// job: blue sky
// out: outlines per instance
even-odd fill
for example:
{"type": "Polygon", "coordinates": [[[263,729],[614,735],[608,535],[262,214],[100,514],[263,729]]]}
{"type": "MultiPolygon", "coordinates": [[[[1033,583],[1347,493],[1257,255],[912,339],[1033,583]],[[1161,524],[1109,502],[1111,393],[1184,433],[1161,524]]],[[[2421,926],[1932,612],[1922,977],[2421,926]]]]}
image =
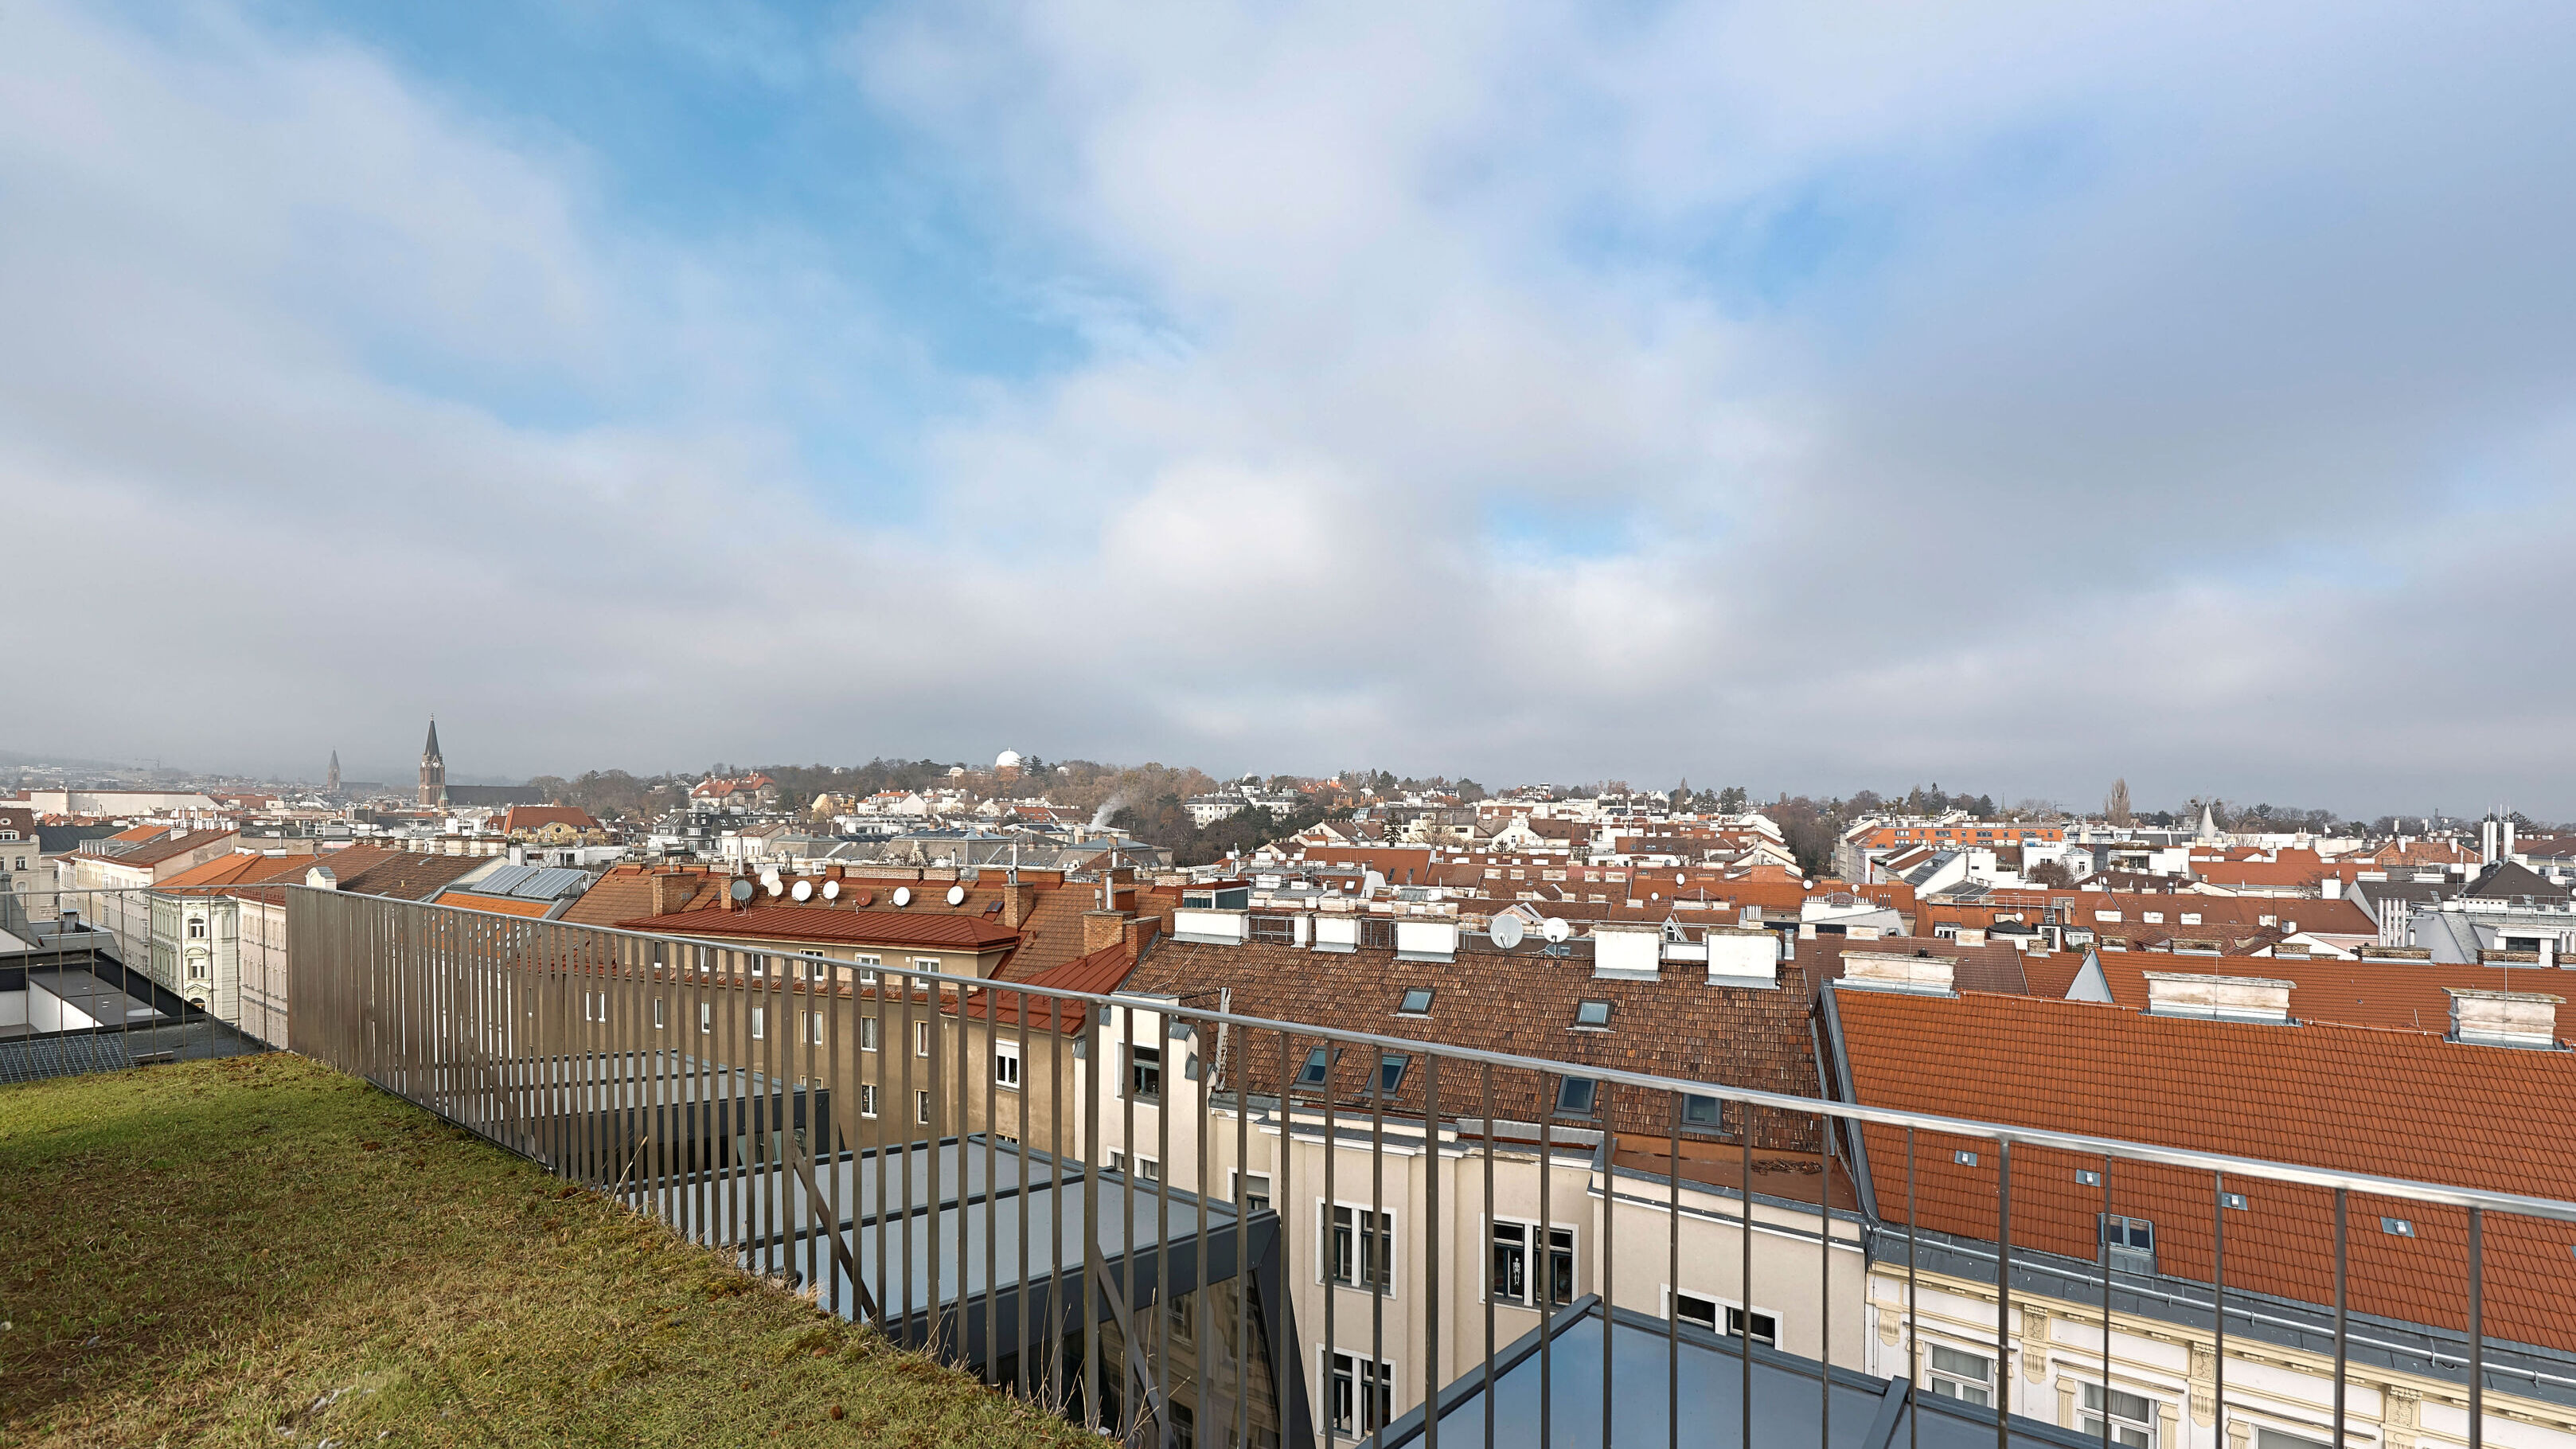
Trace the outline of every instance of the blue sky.
{"type": "Polygon", "coordinates": [[[0,698],[0,746],[297,770],[327,752],[397,766],[436,707],[462,774],[998,751],[1310,771],[1367,763],[1495,778],[1740,780],[1757,788],[1848,789],[1926,779],[2083,800],[2124,774],[2142,800],[2212,793],[2376,811],[2498,799],[2576,814],[2557,756],[2576,698],[2563,639],[2576,300],[2559,248],[2571,217],[2570,19],[2547,8],[2353,6],[1566,6],[448,4],[0,2],[0,509],[17,522],[13,577],[108,638],[212,624],[224,642],[158,668],[180,711],[19,690],[0,698]]]}

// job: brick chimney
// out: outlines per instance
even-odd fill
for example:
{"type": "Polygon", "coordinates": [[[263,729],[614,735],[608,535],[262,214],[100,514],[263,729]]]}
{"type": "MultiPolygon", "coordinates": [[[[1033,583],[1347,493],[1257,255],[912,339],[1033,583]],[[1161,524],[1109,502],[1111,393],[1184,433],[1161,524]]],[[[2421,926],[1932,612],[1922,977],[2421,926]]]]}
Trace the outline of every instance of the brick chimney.
{"type": "Polygon", "coordinates": [[[1022,928],[1028,916],[1035,897],[1034,887],[1014,881],[1005,885],[1002,890],[1002,923],[1013,930],[1022,928]]]}
{"type": "Polygon", "coordinates": [[[671,869],[655,874],[652,878],[652,914],[657,916],[676,913],[685,909],[694,892],[696,881],[694,876],[676,869],[671,869]]]}
{"type": "Polygon", "coordinates": [[[1130,918],[1122,927],[1121,939],[1129,959],[1134,960],[1140,956],[1153,939],[1159,935],[1163,918],[1157,915],[1130,918]]]}
{"type": "Polygon", "coordinates": [[[2565,999],[2554,994],[2454,988],[2444,988],[2451,1001],[2452,1040],[2483,1045],[2549,1049],[2556,1045],[2556,1009],[2565,999]]]}
{"type": "Polygon", "coordinates": [[[1121,941],[1130,918],[1120,911],[1094,910],[1083,913],[1082,954],[1089,955],[1121,941]]]}

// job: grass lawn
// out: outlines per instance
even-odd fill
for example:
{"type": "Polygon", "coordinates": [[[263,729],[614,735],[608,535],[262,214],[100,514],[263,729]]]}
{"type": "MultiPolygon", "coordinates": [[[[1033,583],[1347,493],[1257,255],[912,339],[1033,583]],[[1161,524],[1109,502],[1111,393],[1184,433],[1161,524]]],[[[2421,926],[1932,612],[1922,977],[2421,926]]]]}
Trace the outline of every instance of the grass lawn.
{"type": "Polygon", "coordinates": [[[383,1445],[1070,1444],[1097,1442],[1059,1419],[900,1351],[630,1214],[362,1083],[291,1055],[272,1054],[0,1087],[0,1441],[13,1445],[383,1445]]]}

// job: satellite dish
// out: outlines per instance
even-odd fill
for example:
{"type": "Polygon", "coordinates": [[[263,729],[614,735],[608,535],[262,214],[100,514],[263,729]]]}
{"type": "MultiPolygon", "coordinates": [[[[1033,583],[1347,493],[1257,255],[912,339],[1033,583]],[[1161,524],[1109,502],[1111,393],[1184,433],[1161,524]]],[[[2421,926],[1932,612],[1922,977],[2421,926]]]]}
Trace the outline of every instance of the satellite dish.
{"type": "Polygon", "coordinates": [[[1506,914],[1495,917],[1490,923],[1488,934],[1494,945],[1507,951],[1517,947],[1524,941],[1525,929],[1521,918],[1515,915],[1506,914]]]}
{"type": "Polygon", "coordinates": [[[755,888],[751,880],[738,878],[732,882],[729,889],[732,899],[738,902],[747,902],[752,898],[755,888]]]}
{"type": "Polygon", "coordinates": [[[980,873],[978,868],[970,865],[960,869],[958,873],[958,879],[964,882],[972,883],[978,880],[980,873]]]}
{"type": "Polygon", "coordinates": [[[837,899],[841,892],[841,884],[838,879],[824,881],[821,889],[822,895],[825,900],[837,899]]]}
{"type": "Polygon", "coordinates": [[[812,896],[814,888],[813,884],[810,880],[800,879],[794,883],[791,892],[792,897],[795,901],[804,902],[812,896]]]}
{"type": "Polygon", "coordinates": [[[945,898],[947,905],[954,907],[963,903],[966,897],[966,891],[962,885],[952,885],[946,893],[945,898]]]}
{"type": "Polygon", "coordinates": [[[1542,928],[1542,935],[1549,944],[1560,944],[1569,939],[1572,933],[1570,925],[1562,918],[1551,917],[1547,919],[1542,928]]]}
{"type": "Polygon", "coordinates": [[[893,891],[890,898],[893,905],[899,908],[908,906],[912,897],[908,886],[898,886],[893,891]]]}
{"type": "Polygon", "coordinates": [[[764,879],[763,883],[769,895],[775,897],[783,894],[785,888],[781,880],[773,875],[764,879]]]}

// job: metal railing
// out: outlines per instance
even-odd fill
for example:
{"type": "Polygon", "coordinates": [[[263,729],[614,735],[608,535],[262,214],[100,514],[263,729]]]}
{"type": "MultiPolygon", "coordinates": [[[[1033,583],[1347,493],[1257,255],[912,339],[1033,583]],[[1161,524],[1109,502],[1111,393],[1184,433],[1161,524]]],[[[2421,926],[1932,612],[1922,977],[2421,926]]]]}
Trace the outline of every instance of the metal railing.
{"type": "Polygon", "coordinates": [[[271,908],[279,917],[280,944],[273,957],[253,941],[248,994],[238,922],[240,904],[227,898],[184,897],[145,887],[71,889],[29,885],[23,877],[0,891],[0,1083],[268,1050],[272,1043],[257,1032],[282,1040],[284,1024],[282,898],[271,908]],[[248,1019],[243,1006],[260,1002],[274,964],[274,1022],[248,1019]]]}
{"type": "Polygon", "coordinates": [[[1245,1015],[1216,1000],[1093,995],[710,940],[584,927],[292,888],[292,1047],[373,1081],[853,1317],[1134,1443],[1673,1444],[1877,1443],[2228,1444],[2231,1429],[2352,1443],[2355,1353],[2368,1373],[2372,1423],[2459,1411],[2455,1441],[2483,1445],[2498,1392],[2524,1430],[2576,1414],[2576,1361],[2563,1332],[2498,1343],[2486,1326],[2489,1247],[2510,1245],[2515,1322],[2576,1318],[2568,1249],[2576,1204],[1836,1102],[1245,1015]],[[2349,1226],[2355,1212],[2384,1213],[2418,1241],[2466,1246],[2455,1311],[2425,1303],[2422,1274],[2354,1303],[2349,1226]],[[2215,1255],[2205,1281],[2147,1271],[2134,1242],[2113,1251],[2114,1183],[2205,1208],[2215,1255]],[[1993,1151],[1992,1238],[1918,1226],[1919,1151],[1966,1162],[1993,1151]],[[2187,1343],[2198,1367],[2177,1378],[2125,1340],[2187,1343]],[[2257,1232],[2228,1221],[2258,1182],[2266,1209],[2257,1232]],[[2099,1328],[2098,1354],[2069,1337],[2084,1322],[2099,1328]],[[2259,1391],[2228,1384],[2259,1361],[2259,1391]],[[2263,1279],[2244,1282],[2248,1237],[2263,1279]]]}

